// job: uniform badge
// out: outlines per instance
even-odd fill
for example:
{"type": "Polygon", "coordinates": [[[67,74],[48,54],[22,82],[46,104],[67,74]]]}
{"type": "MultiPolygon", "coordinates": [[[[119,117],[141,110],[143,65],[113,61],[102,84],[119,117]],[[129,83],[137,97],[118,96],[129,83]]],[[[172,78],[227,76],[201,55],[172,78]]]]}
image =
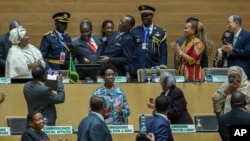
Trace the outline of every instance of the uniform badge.
{"type": "Polygon", "coordinates": [[[137,35],[136,42],[137,43],[141,42],[140,41],[139,35],[138,37],[137,35]]]}
{"type": "Polygon", "coordinates": [[[160,37],[161,35],[158,31],[155,35],[156,37],[160,37]]]}

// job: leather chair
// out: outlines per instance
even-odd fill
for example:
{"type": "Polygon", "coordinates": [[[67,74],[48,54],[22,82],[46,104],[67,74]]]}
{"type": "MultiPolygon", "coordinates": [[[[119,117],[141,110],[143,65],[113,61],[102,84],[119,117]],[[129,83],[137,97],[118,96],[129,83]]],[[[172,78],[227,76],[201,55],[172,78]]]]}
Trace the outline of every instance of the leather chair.
{"type": "Polygon", "coordinates": [[[27,121],[26,116],[7,116],[5,117],[7,125],[7,126],[11,128],[10,129],[11,135],[21,135],[26,128],[27,126],[27,121]]]}

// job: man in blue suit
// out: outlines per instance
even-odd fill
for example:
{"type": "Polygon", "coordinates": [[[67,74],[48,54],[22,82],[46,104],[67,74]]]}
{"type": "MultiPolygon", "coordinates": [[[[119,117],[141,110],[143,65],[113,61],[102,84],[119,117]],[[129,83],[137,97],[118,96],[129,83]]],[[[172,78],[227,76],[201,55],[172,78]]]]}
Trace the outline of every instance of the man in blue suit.
{"type": "Polygon", "coordinates": [[[165,96],[158,96],[155,101],[156,114],[155,112],[154,117],[147,125],[147,132],[154,133],[155,137],[155,141],[174,141],[172,133],[170,126],[170,123],[167,117],[168,109],[169,111],[169,106],[170,106],[168,98],[165,96]]]}
{"type": "Polygon", "coordinates": [[[81,121],[78,127],[77,141],[112,141],[112,137],[108,128],[105,122],[104,121],[104,116],[106,112],[107,108],[107,106],[103,97],[96,96],[92,96],[90,100],[90,104],[91,112],[88,116],[81,120],[81,121]]]}
{"type": "Polygon", "coordinates": [[[105,46],[101,55],[98,61],[98,63],[103,64],[112,64],[115,68],[116,74],[120,76],[125,76],[125,75],[128,70],[126,70],[124,66],[130,64],[132,61],[132,50],[134,46],[134,43],[132,38],[130,34],[130,31],[135,24],[135,20],[133,16],[129,15],[127,15],[121,19],[119,24],[118,31],[114,32],[108,40],[108,42],[106,46],[105,46]]]}
{"type": "Polygon", "coordinates": [[[248,77],[249,80],[250,78],[250,33],[242,29],[241,24],[242,26],[242,20],[240,16],[236,14],[231,14],[228,18],[228,27],[230,31],[234,36],[233,36],[229,39],[229,43],[225,44],[222,49],[227,53],[228,67],[233,66],[238,66],[242,67],[248,77]]]}
{"type": "Polygon", "coordinates": [[[219,133],[223,141],[229,141],[230,139],[230,125],[250,125],[250,114],[245,111],[245,104],[246,106],[245,96],[241,93],[237,91],[236,92],[232,94],[230,103],[231,103],[232,110],[229,112],[225,114],[220,117],[218,122],[219,126],[219,133]]]}

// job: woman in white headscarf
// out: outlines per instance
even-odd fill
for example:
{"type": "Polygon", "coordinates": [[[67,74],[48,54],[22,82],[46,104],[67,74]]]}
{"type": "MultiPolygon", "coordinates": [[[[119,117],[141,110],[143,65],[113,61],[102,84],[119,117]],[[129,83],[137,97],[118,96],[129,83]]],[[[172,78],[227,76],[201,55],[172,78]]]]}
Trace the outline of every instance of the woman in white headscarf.
{"type": "Polygon", "coordinates": [[[6,64],[5,77],[16,78],[31,78],[31,69],[35,66],[41,64],[42,66],[46,66],[43,59],[41,53],[36,47],[29,43],[30,38],[26,30],[26,29],[21,26],[20,26],[16,28],[15,28],[10,31],[9,40],[11,41],[12,45],[10,49],[6,60],[6,64]]]}
{"type": "MultiPolygon", "coordinates": [[[[162,95],[168,97],[170,103],[170,107],[167,116],[171,123],[172,124],[193,124],[192,118],[188,112],[187,107],[187,103],[183,93],[181,89],[177,87],[176,86],[176,80],[175,76],[168,72],[163,71],[161,74],[160,80],[160,84],[162,88],[163,92],[159,95],[162,95]]],[[[155,109],[155,106],[154,99],[150,98],[150,99],[147,105],[151,109],[155,109]]]]}
{"type": "Polygon", "coordinates": [[[244,71],[241,67],[237,66],[231,66],[228,70],[228,82],[223,83],[218,90],[219,91],[216,91],[212,98],[214,111],[216,114],[218,118],[222,115],[230,111],[231,109],[231,103],[230,105],[231,96],[234,91],[238,91],[244,94],[245,96],[246,102],[246,106],[245,108],[248,113],[250,113],[250,83],[244,71]]]}

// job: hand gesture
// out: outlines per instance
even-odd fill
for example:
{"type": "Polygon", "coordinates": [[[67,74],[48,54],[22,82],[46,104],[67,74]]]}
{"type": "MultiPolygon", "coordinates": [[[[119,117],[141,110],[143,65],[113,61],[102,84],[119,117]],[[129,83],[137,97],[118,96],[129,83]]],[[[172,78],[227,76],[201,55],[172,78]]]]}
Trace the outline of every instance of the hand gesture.
{"type": "Polygon", "coordinates": [[[122,114],[122,104],[119,104],[116,108],[116,113],[120,115],[122,114]]]}
{"type": "Polygon", "coordinates": [[[5,100],[5,96],[6,96],[5,92],[0,92],[0,104],[5,100]]]}
{"type": "Polygon", "coordinates": [[[146,136],[150,141],[155,141],[155,137],[153,133],[147,133],[146,136]]]}

